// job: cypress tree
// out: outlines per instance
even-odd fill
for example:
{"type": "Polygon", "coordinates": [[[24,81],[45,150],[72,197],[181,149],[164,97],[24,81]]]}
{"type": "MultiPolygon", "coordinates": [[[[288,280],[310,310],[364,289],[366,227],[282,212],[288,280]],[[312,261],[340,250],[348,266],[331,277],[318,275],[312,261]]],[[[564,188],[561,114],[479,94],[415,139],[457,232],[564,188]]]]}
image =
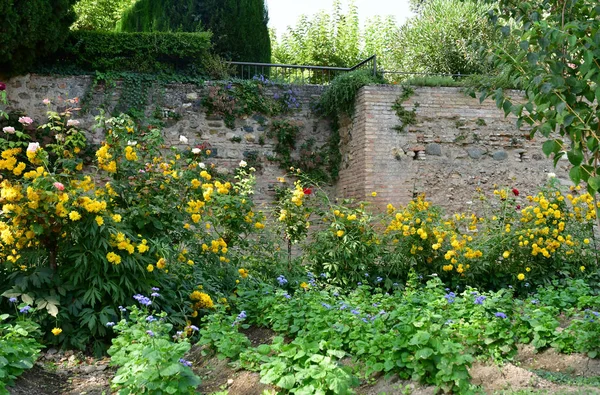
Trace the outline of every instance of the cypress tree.
{"type": "Polygon", "coordinates": [[[76,0],[1,0],[0,5],[0,70],[9,73],[17,73],[25,71],[38,59],[44,56],[49,55],[56,51],[68,37],[69,29],[75,18],[72,7],[76,0]]]}
{"type": "Polygon", "coordinates": [[[214,51],[225,58],[241,61],[270,62],[271,52],[270,40],[267,26],[268,20],[268,14],[263,0],[139,0],[123,14],[118,30],[125,31],[196,31],[203,29],[212,31],[213,37],[214,51]]]}

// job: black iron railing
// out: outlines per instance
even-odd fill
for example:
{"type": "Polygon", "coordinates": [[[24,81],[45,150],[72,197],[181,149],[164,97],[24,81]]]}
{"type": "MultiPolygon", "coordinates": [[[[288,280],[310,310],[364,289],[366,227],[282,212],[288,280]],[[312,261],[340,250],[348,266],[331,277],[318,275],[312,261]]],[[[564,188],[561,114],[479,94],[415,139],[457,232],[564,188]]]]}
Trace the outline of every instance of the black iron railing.
{"type": "Polygon", "coordinates": [[[333,78],[341,74],[359,69],[371,71],[375,76],[378,72],[376,55],[374,55],[352,67],[345,68],[339,67],[297,65],[283,64],[254,63],[250,62],[229,62],[230,65],[234,66],[236,71],[233,77],[244,79],[251,79],[260,76],[276,81],[282,81],[287,83],[302,84],[329,84],[333,78]]]}

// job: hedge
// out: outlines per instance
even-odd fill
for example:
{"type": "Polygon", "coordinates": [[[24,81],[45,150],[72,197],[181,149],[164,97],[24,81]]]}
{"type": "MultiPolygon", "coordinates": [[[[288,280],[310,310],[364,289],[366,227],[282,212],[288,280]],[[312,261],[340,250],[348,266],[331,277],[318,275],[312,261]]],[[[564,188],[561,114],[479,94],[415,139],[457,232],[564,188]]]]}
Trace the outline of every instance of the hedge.
{"type": "Polygon", "coordinates": [[[55,63],[76,67],[84,70],[105,72],[114,71],[125,71],[147,73],[200,70],[202,58],[208,54],[210,47],[211,32],[189,33],[156,32],[148,33],[144,32],[134,33],[87,31],[73,31],[62,49],[57,53],[55,63]]]}

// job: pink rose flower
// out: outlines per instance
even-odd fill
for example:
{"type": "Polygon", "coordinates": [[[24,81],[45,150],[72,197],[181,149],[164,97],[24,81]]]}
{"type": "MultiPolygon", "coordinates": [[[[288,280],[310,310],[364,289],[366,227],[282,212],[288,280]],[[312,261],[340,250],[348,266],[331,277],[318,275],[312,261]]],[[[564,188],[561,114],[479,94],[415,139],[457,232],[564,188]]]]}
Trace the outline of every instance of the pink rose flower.
{"type": "Polygon", "coordinates": [[[10,126],[8,126],[3,128],[3,131],[8,134],[14,134],[15,132],[15,128],[10,126]]]}
{"type": "Polygon", "coordinates": [[[63,191],[64,190],[64,186],[63,184],[59,182],[55,182],[54,184],[53,182],[53,186],[60,191],[63,191]]]}
{"type": "Polygon", "coordinates": [[[51,103],[49,99],[47,98],[46,98],[42,100],[43,104],[48,105],[51,103]]]}
{"type": "Polygon", "coordinates": [[[40,148],[40,144],[36,142],[31,142],[33,143],[29,143],[27,150],[27,152],[35,152],[40,148]]]}
{"type": "Polygon", "coordinates": [[[77,120],[71,119],[67,121],[67,126],[77,126],[81,123],[77,120]]]}
{"type": "Polygon", "coordinates": [[[29,117],[20,117],[18,120],[18,122],[24,125],[29,125],[33,123],[33,119],[29,117]]]}

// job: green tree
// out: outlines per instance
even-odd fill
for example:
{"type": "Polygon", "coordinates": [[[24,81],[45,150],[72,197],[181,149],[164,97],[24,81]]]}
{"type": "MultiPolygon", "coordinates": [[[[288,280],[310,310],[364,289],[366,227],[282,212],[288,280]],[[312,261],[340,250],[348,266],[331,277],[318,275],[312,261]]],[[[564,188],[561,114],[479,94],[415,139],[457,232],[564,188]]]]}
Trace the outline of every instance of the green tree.
{"type": "Polygon", "coordinates": [[[398,61],[403,71],[414,72],[476,74],[486,72],[487,66],[480,55],[481,47],[495,40],[494,30],[489,24],[485,15],[491,7],[480,0],[430,0],[420,3],[419,12],[404,25],[401,34],[402,52],[401,57],[398,61]]]}
{"type": "Polygon", "coordinates": [[[596,197],[600,187],[600,66],[600,6],[596,0],[539,0],[532,2],[523,2],[515,0],[501,0],[492,15],[492,21],[504,35],[513,37],[510,47],[497,47],[493,57],[496,66],[517,85],[522,86],[525,92],[525,99],[512,100],[509,93],[493,86],[483,90],[482,98],[493,94],[497,104],[506,114],[513,113],[518,117],[518,125],[526,124],[530,126],[532,135],[538,132],[549,139],[543,145],[543,152],[554,157],[555,165],[565,154],[571,165],[570,177],[576,185],[582,180],[587,183],[589,192],[596,197]]]}
{"type": "Polygon", "coordinates": [[[204,30],[212,30],[214,48],[215,52],[229,59],[243,61],[269,62],[271,58],[271,52],[269,36],[267,27],[268,19],[268,14],[263,0],[138,0],[134,5],[125,11],[116,30],[127,32],[142,31],[177,31],[192,32],[204,30]]]}
{"type": "Polygon", "coordinates": [[[17,73],[25,71],[38,59],[54,52],[59,48],[67,37],[69,32],[69,26],[73,23],[75,16],[72,7],[75,0],[2,0],[0,4],[0,70],[6,71],[10,73],[17,73]]]}
{"type": "Polygon", "coordinates": [[[71,28],[78,30],[96,30],[111,31],[115,29],[117,23],[121,18],[122,13],[136,1],[134,0],[80,0],[75,4],[74,9],[77,15],[77,19],[71,28]]]}
{"type": "Polygon", "coordinates": [[[322,11],[309,18],[306,14],[300,17],[295,27],[288,27],[288,31],[282,35],[281,40],[273,42],[273,62],[282,63],[347,67],[357,63],[364,58],[363,46],[357,7],[350,1],[347,13],[342,13],[342,1],[336,0],[333,5],[332,15],[322,11]]]}

